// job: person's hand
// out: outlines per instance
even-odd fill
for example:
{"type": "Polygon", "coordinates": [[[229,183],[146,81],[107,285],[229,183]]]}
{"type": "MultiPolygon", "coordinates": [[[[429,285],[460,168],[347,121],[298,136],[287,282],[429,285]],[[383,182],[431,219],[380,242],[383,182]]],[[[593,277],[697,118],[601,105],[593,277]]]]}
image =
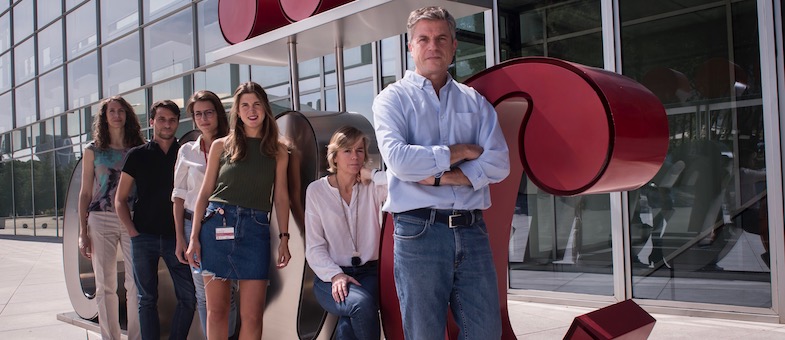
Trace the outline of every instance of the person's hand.
{"type": "Polygon", "coordinates": [[[134,228],[130,228],[128,232],[130,238],[132,238],[140,235],[140,233],[134,228]]]}
{"type": "Polygon", "coordinates": [[[368,183],[369,185],[373,178],[373,170],[375,169],[371,169],[364,167],[360,170],[359,178],[360,182],[367,185],[368,183]]]}
{"type": "Polygon", "coordinates": [[[480,157],[484,150],[481,146],[474,144],[454,144],[449,147],[451,155],[450,156],[450,161],[452,165],[458,164],[464,161],[468,161],[476,159],[480,157]]]}
{"type": "Polygon", "coordinates": [[[185,256],[186,251],[187,253],[188,245],[182,237],[176,237],[176,241],[175,254],[179,262],[183,264],[189,264],[189,262],[185,256]]]}
{"type": "Polygon", "coordinates": [[[349,284],[351,283],[360,286],[362,286],[357,280],[350,276],[344,273],[341,273],[336,275],[331,279],[332,283],[332,295],[335,302],[340,303],[344,301],[348,295],[349,291],[349,284]]]}
{"type": "Polygon", "coordinates": [[[191,239],[191,240],[186,251],[185,256],[189,265],[194,268],[201,268],[201,249],[200,242],[196,239],[191,239]]]}
{"type": "Polygon", "coordinates": [[[278,255],[276,263],[277,268],[281,269],[287,266],[291,258],[288,246],[288,237],[283,237],[278,247],[278,255]]]}
{"type": "Polygon", "coordinates": [[[87,232],[80,232],[78,241],[80,253],[85,257],[89,259],[91,259],[92,253],[92,245],[91,240],[87,232]]]}

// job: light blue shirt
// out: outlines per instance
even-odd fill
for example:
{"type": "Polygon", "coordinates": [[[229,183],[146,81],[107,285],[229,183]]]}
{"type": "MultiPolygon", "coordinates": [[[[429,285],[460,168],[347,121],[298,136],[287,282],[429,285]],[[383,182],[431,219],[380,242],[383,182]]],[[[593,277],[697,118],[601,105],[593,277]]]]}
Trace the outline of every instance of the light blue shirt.
{"type": "Polygon", "coordinates": [[[373,105],[375,131],[380,151],[387,166],[389,194],[382,210],[395,213],[421,208],[468,210],[473,209],[488,209],[491,205],[489,184],[501,182],[510,172],[509,151],[493,107],[484,97],[471,88],[455,81],[449,76],[438,97],[430,81],[412,71],[407,71],[403,79],[390,85],[377,96],[373,105]],[[418,181],[451,170],[449,145],[464,143],[476,144],[484,148],[482,155],[474,160],[462,162],[457,165],[471,182],[472,186],[440,186],[420,185],[418,181]]]}

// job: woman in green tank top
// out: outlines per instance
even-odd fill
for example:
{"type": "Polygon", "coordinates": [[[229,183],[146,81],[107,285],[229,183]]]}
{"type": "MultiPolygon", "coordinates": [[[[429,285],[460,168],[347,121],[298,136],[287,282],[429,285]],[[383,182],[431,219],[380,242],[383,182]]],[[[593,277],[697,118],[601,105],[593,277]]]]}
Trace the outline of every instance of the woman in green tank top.
{"type": "Polygon", "coordinates": [[[260,338],[269,276],[270,258],[270,211],[275,208],[281,240],[275,260],[276,268],[285,268],[291,257],[288,247],[289,200],[287,182],[288,150],[278,140],[278,131],[266,93],[260,85],[249,81],[236,88],[230,117],[232,129],[227,137],[217,139],[211,146],[204,180],[195,207],[194,216],[205,216],[203,220],[195,218],[186,256],[193,266],[201,266],[205,286],[207,305],[207,334],[210,339],[227,338],[231,280],[238,280],[242,297],[240,308],[240,338],[260,338]]]}

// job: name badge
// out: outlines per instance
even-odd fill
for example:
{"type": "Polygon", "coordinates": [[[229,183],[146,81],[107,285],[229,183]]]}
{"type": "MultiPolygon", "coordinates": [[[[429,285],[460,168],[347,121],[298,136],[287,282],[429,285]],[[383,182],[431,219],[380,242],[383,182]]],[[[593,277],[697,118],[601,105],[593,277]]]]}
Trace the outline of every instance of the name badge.
{"type": "Polygon", "coordinates": [[[234,238],[234,227],[219,227],[221,228],[216,228],[216,240],[233,240],[234,238]]]}

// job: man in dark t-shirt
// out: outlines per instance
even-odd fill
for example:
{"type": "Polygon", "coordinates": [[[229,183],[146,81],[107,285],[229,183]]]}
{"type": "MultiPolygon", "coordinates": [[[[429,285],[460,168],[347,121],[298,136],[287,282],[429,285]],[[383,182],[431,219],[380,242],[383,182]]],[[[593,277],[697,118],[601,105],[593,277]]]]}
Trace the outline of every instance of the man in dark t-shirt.
{"type": "Polygon", "coordinates": [[[188,265],[180,263],[175,255],[176,243],[172,205],[170,198],[173,187],[174,167],[179,147],[174,135],[179,123],[180,109],[176,104],[169,100],[155,102],[150,109],[150,124],[153,128],[154,136],[150,142],[131,149],[127,154],[116,194],[116,201],[125,202],[134,184],[136,185],[136,196],[133,219],[127,205],[121,204],[123,208],[115,208],[118,217],[127,230],[131,238],[134,275],[139,294],[139,316],[141,332],[143,340],[160,339],[160,324],[157,307],[158,291],[158,266],[159,258],[163,259],[169,270],[174,286],[177,304],[171,324],[170,339],[186,339],[194,314],[196,302],[193,281],[188,265]]]}

